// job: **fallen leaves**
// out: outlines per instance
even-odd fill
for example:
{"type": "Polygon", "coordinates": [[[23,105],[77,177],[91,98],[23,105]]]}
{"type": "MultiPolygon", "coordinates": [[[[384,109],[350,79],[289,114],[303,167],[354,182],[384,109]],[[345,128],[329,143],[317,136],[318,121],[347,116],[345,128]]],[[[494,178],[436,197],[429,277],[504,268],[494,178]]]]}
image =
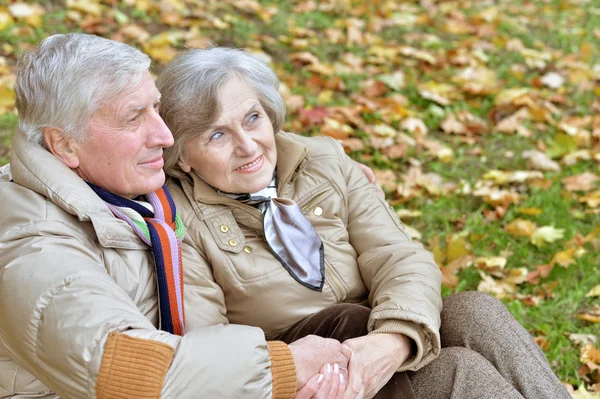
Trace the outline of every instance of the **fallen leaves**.
{"type": "Polygon", "coordinates": [[[535,230],[530,239],[533,244],[539,247],[543,246],[547,243],[551,243],[555,241],[563,238],[564,234],[564,229],[558,229],[552,226],[544,226],[535,230]]]}

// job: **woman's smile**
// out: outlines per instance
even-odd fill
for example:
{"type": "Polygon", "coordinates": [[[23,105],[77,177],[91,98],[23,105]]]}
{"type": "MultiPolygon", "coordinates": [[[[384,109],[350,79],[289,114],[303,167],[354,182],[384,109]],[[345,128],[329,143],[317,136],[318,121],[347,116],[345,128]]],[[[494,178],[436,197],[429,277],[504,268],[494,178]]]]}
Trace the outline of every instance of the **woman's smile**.
{"type": "Polygon", "coordinates": [[[236,172],[245,173],[253,173],[261,169],[264,165],[264,157],[261,155],[253,161],[237,168],[238,169],[235,169],[236,172]]]}

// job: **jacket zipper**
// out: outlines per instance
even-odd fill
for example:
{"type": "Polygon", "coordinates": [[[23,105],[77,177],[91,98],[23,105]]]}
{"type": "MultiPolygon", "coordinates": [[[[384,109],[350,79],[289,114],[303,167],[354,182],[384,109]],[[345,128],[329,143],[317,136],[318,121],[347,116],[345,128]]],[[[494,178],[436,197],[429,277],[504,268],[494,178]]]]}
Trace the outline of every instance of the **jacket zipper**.
{"type": "Polygon", "coordinates": [[[338,279],[337,275],[332,266],[327,262],[325,262],[325,274],[326,280],[331,289],[335,296],[338,303],[343,302],[346,298],[346,294],[342,283],[338,279]]]}
{"type": "Polygon", "coordinates": [[[314,205],[326,195],[332,189],[327,189],[311,199],[304,205],[303,205],[301,209],[303,213],[307,213],[313,205],[314,205]]]}
{"type": "Polygon", "coordinates": [[[308,153],[308,149],[304,147],[304,154],[300,158],[296,164],[293,169],[294,173],[293,171],[285,180],[281,186],[278,186],[278,196],[282,193],[285,187],[295,173],[298,168],[302,162],[306,157],[308,153]]]}

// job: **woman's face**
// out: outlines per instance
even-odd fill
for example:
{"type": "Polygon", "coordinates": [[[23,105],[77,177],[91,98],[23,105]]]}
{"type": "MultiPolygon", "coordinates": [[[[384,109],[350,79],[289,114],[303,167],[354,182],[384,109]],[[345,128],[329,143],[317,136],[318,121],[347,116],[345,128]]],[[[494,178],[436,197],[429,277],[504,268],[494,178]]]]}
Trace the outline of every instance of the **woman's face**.
{"type": "Polygon", "coordinates": [[[179,164],[184,172],[190,172],[192,169],[209,184],[225,192],[238,193],[253,193],[265,188],[271,182],[277,159],[273,127],[254,90],[243,79],[233,78],[223,86],[219,94],[219,100],[222,111],[217,121],[208,130],[189,140],[184,147],[184,158],[179,164]]]}

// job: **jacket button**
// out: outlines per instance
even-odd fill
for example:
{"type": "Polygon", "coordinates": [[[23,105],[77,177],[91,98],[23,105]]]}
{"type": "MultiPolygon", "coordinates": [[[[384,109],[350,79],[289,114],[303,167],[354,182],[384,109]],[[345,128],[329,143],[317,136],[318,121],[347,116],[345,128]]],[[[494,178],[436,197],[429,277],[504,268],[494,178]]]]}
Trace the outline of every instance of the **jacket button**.
{"type": "Polygon", "coordinates": [[[252,252],[252,248],[249,246],[245,246],[244,249],[245,252],[249,254],[252,252]]]}
{"type": "Polygon", "coordinates": [[[313,210],[313,214],[316,216],[321,216],[323,212],[322,208],[321,207],[317,207],[313,210]]]}
{"type": "Polygon", "coordinates": [[[229,227],[226,225],[222,225],[221,224],[220,229],[223,233],[225,233],[229,231],[229,227]]]}
{"type": "Polygon", "coordinates": [[[234,247],[237,246],[237,241],[236,241],[232,239],[230,240],[228,241],[230,242],[228,242],[230,246],[234,247]]]}

